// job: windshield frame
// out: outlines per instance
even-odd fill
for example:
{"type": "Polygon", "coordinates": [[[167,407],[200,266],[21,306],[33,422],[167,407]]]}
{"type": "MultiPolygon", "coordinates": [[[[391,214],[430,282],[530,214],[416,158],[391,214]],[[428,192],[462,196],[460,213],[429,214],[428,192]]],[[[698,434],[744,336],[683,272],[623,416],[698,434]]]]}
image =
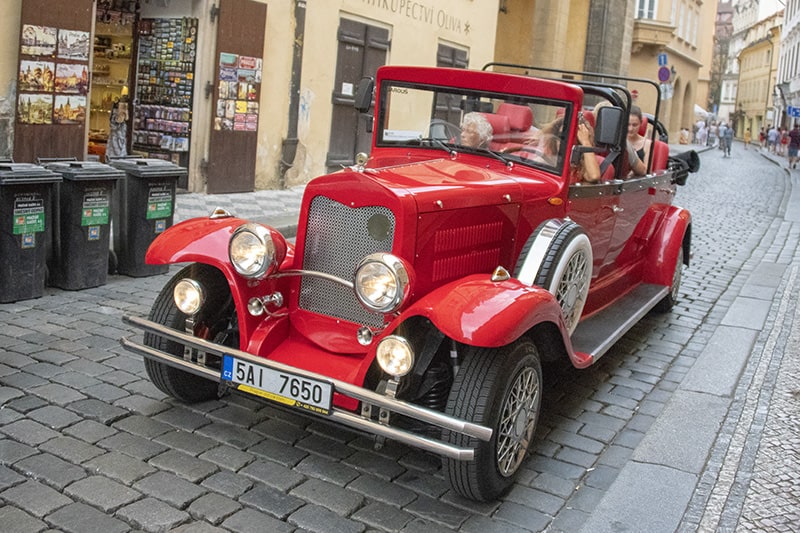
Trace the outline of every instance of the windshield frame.
{"type": "MultiPolygon", "coordinates": [[[[518,164],[539,169],[558,176],[562,176],[565,166],[569,164],[568,141],[570,127],[575,111],[573,102],[566,100],[449,85],[387,79],[382,79],[380,87],[375,123],[376,128],[374,142],[376,148],[398,148],[435,151],[449,153],[452,158],[456,158],[458,153],[466,153],[490,157],[508,164],[518,164]],[[503,103],[552,108],[551,114],[563,121],[557,134],[558,147],[554,161],[544,161],[537,155],[531,156],[533,145],[518,149],[516,141],[509,151],[492,146],[488,148],[476,148],[461,144],[459,136],[435,137],[430,135],[433,122],[447,122],[436,115],[441,110],[436,107],[439,96],[460,98],[459,104],[462,119],[465,114],[478,108],[465,109],[466,102],[487,104],[493,102],[491,114],[503,103]],[[431,108],[428,119],[428,129],[413,137],[400,135],[392,137],[389,133],[398,131],[387,127],[390,117],[392,94],[407,94],[409,90],[430,94],[431,108]]],[[[448,123],[452,131],[460,131],[460,124],[448,123]]],[[[546,124],[540,121],[533,129],[542,129],[546,124]]],[[[488,113],[488,107],[479,111],[488,113]]]]}

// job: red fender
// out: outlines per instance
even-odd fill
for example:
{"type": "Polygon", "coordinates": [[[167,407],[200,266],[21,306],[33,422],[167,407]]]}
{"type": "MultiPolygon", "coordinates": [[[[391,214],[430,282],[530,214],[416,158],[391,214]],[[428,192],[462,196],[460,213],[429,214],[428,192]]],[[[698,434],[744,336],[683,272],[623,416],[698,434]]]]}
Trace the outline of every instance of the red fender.
{"type": "Polygon", "coordinates": [[[568,353],[572,352],[571,343],[564,324],[560,306],[551,293],[537,286],[527,286],[515,279],[499,282],[492,282],[485,273],[469,276],[436,289],[410,306],[398,320],[405,320],[408,316],[418,315],[426,317],[447,336],[465,344],[486,347],[498,347],[507,345],[517,339],[532,327],[543,322],[553,322],[559,329],[568,353]]]}
{"type": "MultiPolygon", "coordinates": [[[[664,216],[664,220],[660,227],[659,234],[654,236],[651,242],[650,248],[647,253],[646,268],[643,274],[643,282],[666,286],[671,286],[679,251],[683,245],[684,238],[691,223],[691,216],[688,210],[675,206],[669,206],[664,216]]],[[[688,261],[688,254],[684,254],[684,261],[688,261]]]]}
{"type": "MultiPolygon", "coordinates": [[[[219,268],[231,281],[235,273],[228,257],[228,243],[233,232],[240,226],[248,221],[233,216],[219,219],[195,218],[179,223],[169,228],[153,241],[146,252],[145,259],[146,264],[167,264],[187,262],[196,262],[208,264],[219,268]]],[[[286,254],[282,267],[293,260],[294,245],[286,242],[286,254]]],[[[276,230],[272,229],[273,239],[285,242],[283,236],[276,230]]]]}
{"type": "MultiPolygon", "coordinates": [[[[237,310],[245,309],[250,298],[265,293],[260,282],[254,283],[236,273],[228,258],[228,244],[231,236],[236,229],[247,221],[232,216],[218,219],[202,218],[191,219],[170,227],[152,242],[145,255],[146,264],[203,263],[219,269],[227,279],[237,310]]],[[[253,317],[245,312],[238,313],[240,333],[241,349],[247,349],[248,340],[261,320],[253,317]]],[[[286,242],[286,255],[282,263],[283,268],[292,263],[294,246],[286,242]]],[[[280,233],[273,229],[273,239],[285,242],[280,233]]]]}

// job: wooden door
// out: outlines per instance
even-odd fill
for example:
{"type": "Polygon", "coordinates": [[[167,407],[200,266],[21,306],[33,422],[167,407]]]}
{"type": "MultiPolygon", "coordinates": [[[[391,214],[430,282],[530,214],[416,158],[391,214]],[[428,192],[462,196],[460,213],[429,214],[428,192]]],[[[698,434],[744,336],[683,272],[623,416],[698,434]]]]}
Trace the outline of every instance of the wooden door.
{"type": "Polygon", "coordinates": [[[207,193],[251,192],[255,186],[255,169],[258,139],[258,118],[264,110],[260,108],[260,99],[262,72],[262,57],[265,39],[267,5],[251,0],[220,0],[215,61],[215,92],[207,171],[207,193]]]}
{"type": "Polygon", "coordinates": [[[21,30],[20,35],[16,113],[13,157],[16,162],[36,162],[37,158],[72,157],[83,160],[87,134],[86,123],[88,100],[87,90],[94,0],[72,0],[68,2],[54,2],[50,0],[23,0],[21,12],[21,30]],[[58,74],[65,77],[75,73],[80,78],[86,69],[86,81],[67,88],[60,85],[58,74]],[[87,40],[86,54],[79,53],[81,46],[71,47],[84,36],[87,40]],[[50,78],[43,83],[34,79],[38,76],[20,75],[25,72],[36,72],[43,71],[41,79],[50,78]],[[59,48],[61,41],[70,45],[59,48]]]}
{"type": "Polygon", "coordinates": [[[329,149],[326,160],[329,171],[339,170],[342,166],[353,165],[357,152],[368,152],[371,144],[371,135],[365,121],[370,114],[360,114],[354,107],[355,91],[362,77],[375,75],[377,68],[385,64],[387,52],[390,45],[388,30],[347,19],[341,19],[338,34],[338,49],[336,74],[332,98],[332,122],[329,149]]]}

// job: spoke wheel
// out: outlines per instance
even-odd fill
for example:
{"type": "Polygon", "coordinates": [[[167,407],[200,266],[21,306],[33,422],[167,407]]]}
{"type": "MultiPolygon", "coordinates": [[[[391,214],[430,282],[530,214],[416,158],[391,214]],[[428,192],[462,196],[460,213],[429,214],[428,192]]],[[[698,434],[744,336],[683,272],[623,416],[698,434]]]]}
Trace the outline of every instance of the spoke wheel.
{"type": "Polygon", "coordinates": [[[450,415],[493,428],[493,436],[488,442],[445,430],[442,439],[455,445],[475,449],[475,455],[472,462],[443,458],[443,472],[454,490],[466,498],[483,501],[494,500],[511,487],[531,445],[539,417],[542,381],[539,355],[533,343],[527,340],[520,340],[510,345],[498,349],[466,347],[463,355],[464,363],[456,375],[448,399],[446,411],[450,415]]]}
{"type": "Polygon", "coordinates": [[[549,248],[536,277],[534,283],[545,288],[555,296],[562,310],[566,327],[570,334],[574,331],[578,324],[588,295],[591,276],[592,260],[591,245],[588,238],[580,226],[574,223],[569,223],[560,228],[549,248]]]}

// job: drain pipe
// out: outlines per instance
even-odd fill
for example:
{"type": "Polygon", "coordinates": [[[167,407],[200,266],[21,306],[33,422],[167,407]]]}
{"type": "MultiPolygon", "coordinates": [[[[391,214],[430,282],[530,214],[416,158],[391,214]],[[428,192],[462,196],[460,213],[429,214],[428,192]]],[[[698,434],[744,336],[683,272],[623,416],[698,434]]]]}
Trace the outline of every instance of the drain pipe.
{"type": "Polygon", "coordinates": [[[290,96],[288,120],[288,129],[286,137],[283,141],[279,169],[279,189],[286,189],[286,174],[293,164],[299,142],[297,137],[300,93],[304,39],[304,33],[306,9],[306,0],[296,0],[294,7],[295,28],[294,37],[290,87],[290,96]]]}

